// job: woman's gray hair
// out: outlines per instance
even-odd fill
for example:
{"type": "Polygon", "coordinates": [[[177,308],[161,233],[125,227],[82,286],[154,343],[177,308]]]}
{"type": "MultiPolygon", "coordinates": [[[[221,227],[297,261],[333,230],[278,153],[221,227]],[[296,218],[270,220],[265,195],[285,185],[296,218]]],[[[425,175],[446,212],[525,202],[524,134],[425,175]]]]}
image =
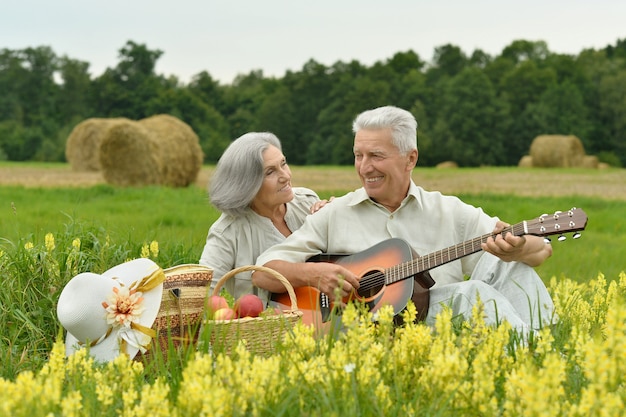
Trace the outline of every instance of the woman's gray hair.
{"type": "Polygon", "coordinates": [[[261,187],[264,177],[264,164],[263,153],[272,145],[282,151],[281,143],[273,133],[265,132],[249,132],[239,137],[230,144],[219,159],[208,190],[211,203],[220,211],[235,216],[243,214],[248,208],[261,187]]]}
{"type": "Polygon", "coordinates": [[[353,132],[356,134],[359,130],[366,129],[383,129],[390,128],[392,131],[392,139],[393,143],[398,149],[401,154],[405,155],[412,150],[417,149],[417,122],[414,116],[409,112],[403,109],[392,106],[384,106],[362,112],[357,116],[353,123],[353,132]]]}

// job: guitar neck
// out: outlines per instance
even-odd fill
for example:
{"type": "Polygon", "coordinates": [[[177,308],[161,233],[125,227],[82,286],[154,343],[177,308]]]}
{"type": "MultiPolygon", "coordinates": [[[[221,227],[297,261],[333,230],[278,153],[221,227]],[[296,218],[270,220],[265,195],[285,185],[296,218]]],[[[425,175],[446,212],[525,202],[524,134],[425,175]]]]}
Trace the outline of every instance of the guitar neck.
{"type": "MultiPolygon", "coordinates": [[[[488,238],[496,235],[489,233],[472,239],[456,245],[421,256],[411,261],[390,267],[385,272],[387,284],[391,284],[458,259],[480,251],[482,250],[481,244],[487,241],[488,238]]],[[[516,236],[521,236],[527,234],[526,226],[526,222],[521,222],[503,229],[500,234],[504,235],[511,233],[516,236]]]]}

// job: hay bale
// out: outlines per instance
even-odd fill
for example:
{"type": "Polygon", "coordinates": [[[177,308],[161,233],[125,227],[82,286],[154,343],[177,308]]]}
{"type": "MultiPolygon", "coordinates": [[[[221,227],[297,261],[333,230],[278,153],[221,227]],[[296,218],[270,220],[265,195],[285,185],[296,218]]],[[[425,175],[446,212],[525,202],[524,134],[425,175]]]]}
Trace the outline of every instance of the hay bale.
{"type": "Polygon", "coordinates": [[[585,155],[583,158],[580,166],[583,168],[598,169],[599,163],[598,157],[594,155],[585,155]]]}
{"type": "Polygon", "coordinates": [[[115,125],[109,129],[100,146],[100,162],[105,180],[110,183],[123,186],[162,185],[177,187],[184,187],[194,182],[201,167],[203,156],[198,137],[188,125],[173,116],[165,115],[158,115],[137,121],[129,121],[115,125]]]}
{"type": "Polygon", "coordinates": [[[199,138],[189,125],[177,118],[166,114],[162,114],[140,120],[139,123],[148,129],[159,146],[160,158],[162,165],[162,184],[177,187],[184,187],[194,182],[203,163],[203,153],[199,143],[199,138]]]}
{"type": "Polygon", "coordinates": [[[526,168],[534,166],[533,165],[533,161],[531,156],[530,155],[526,155],[522,157],[518,163],[518,167],[522,168],[526,168]]]}
{"type": "Polygon", "coordinates": [[[118,124],[109,129],[106,136],[102,140],[100,148],[100,162],[104,179],[109,183],[124,186],[155,185],[160,184],[160,164],[156,142],[152,140],[150,132],[135,121],[130,120],[118,124]]]}
{"type": "Polygon", "coordinates": [[[89,118],[76,125],[71,132],[66,142],[65,155],[67,160],[74,171],[98,171],[101,169],[99,155],[100,146],[102,139],[106,134],[109,128],[123,121],[129,121],[125,118],[89,118]]]}
{"type": "Polygon", "coordinates": [[[530,149],[530,155],[532,158],[533,166],[538,167],[576,167],[581,166],[583,158],[585,154],[584,148],[580,139],[572,135],[567,136],[563,135],[540,135],[535,138],[532,143],[530,149]]]}
{"type": "Polygon", "coordinates": [[[456,162],[452,161],[444,161],[436,165],[436,168],[439,169],[445,169],[458,168],[458,164],[456,162]]]}

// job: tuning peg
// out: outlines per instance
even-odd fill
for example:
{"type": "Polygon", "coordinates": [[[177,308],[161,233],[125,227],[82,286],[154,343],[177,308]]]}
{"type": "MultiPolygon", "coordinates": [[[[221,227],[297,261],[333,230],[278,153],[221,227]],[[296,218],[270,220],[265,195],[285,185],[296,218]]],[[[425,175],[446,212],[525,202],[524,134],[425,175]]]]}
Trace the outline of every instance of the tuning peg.
{"type": "Polygon", "coordinates": [[[559,235],[558,240],[559,241],[564,241],[568,238],[564,235],[559,235]]]}
{"type": "Polygon", "coordinates": [[[581,233],[580,232],[576,232],[572,235],[573,239],[577,239],[581,237],[581,233]]]}

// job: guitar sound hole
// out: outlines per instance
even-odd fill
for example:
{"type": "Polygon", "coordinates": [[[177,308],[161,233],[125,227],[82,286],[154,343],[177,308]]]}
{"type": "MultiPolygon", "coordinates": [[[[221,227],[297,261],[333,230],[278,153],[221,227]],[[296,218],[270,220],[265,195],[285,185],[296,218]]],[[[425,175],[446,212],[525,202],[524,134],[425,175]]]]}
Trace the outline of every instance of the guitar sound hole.
{"type": "Polygon", "coordinates": [[[376,295],[383,289],[384,285],[384,274],[380,271],[374,270],[367,273],[361,278],[360,283],[361,284],[357,292],[360,297],[365,298],[370,298],[376,295]]]}

